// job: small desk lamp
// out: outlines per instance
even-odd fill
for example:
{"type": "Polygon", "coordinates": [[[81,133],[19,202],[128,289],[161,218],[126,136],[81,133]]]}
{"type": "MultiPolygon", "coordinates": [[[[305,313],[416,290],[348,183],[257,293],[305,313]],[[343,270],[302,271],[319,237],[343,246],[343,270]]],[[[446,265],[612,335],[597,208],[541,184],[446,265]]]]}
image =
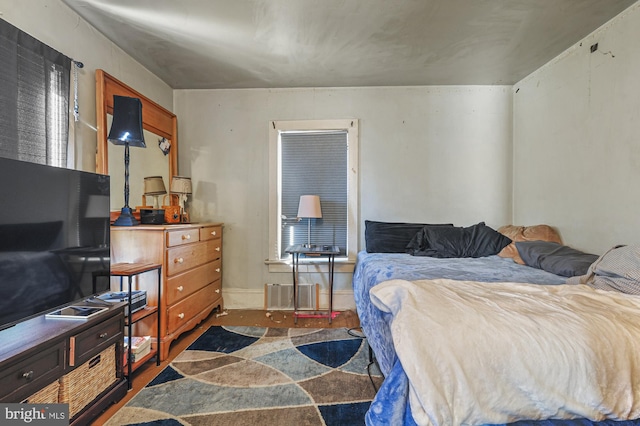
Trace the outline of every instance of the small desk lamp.
{"type": "Polygon", "coordinates": [[[299,207],[297,217],[302,218],[308,218],[308,243],[303,245],[306,248],[312,248],[313,246],[310,242],[310,222],[311,218],[321,218],[322,216],[320,200],[320,197],[316,195],[301,195],[299,203],[299,207]]]}
{"type": "Polygon", "coordinates": [[[143,134],[142,121],[142,104],[140,100],[141,99],[114,95],[113,112],[113,119],[111,128],[107,139],[115,145],[125,145],[125,151],[124,157],[125,165],[125,180],[124,189],[125,205],[121,210],[121,214],[112,225],[119,226],[133,226],[139,224],[138,220],[132,215],[132,210],[129,206],[129,146],[146,148],[143,134]]]}
{"type": "Polygon", "coordinates": [[[159,208],[158,196],[162,195],[167,193],[162,176],[152,176],[144,178],[144,196],[154,196],[154,208],[159,208]]]}
{"type": "Polygon", "coordinates": [[[179,194],[179,203],[182,213],[186,214],[185,207],[185,203],[187,200],[187,195],[192,193],[192,183],[190,177],[173,176],[171,183],[170,190],[171,193],[179,194]]]}

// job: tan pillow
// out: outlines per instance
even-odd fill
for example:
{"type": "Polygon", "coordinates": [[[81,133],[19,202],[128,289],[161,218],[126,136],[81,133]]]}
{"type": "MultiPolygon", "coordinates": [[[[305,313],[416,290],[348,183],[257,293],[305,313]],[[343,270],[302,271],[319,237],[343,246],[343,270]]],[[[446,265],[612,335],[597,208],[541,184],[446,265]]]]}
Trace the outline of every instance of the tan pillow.
{"type": "Polygon", "coordinates": [[[512,258],[516,263],[523,264],[524,263],[517,250],[515,242],[526,241],[551,241],[562,245],[562,241],[557,231],[550,226],[546,225],[523,226],[507,225],[498,229],[498,231],[512,240],[512,243],[507,246],[498,253],[499,256],[507,258],[512,258]]]}

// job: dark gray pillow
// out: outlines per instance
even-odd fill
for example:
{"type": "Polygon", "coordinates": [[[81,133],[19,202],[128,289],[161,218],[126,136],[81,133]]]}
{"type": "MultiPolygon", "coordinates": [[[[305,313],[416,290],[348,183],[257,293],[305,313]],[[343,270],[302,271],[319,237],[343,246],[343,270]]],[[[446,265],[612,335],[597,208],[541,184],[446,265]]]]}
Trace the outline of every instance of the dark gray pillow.
{"type": "Polygon", "coordinates": [[[433,225],[413,223],[383,222],[365,220],[365,235],[366,251],[369,253],[405,253],[407,244],[409,243],[416,233],[426,226],[442,227],[443,226],[452,227],[452,224],[437,224],[433,225]]]}
{"type": "Polygon", "coordinates": [[[598,259],[597,255],[585,253],[575,249],[554,242],[542,241],[524,241],[515,243],[519,254],[526,265],[547,271],[561,276],[568,277],[585,275],[590,265],[598,259]]]}
{"type": "Polygon", "coordinates": [[[505,247],[511,243],[511,239],[482,223],[467,227],[439,227],[426,226],[416,234],[407,246],[407,252],[415,256],[425,256],[441,258],[449,258],[484,257],[497,254],[505,247]]]}

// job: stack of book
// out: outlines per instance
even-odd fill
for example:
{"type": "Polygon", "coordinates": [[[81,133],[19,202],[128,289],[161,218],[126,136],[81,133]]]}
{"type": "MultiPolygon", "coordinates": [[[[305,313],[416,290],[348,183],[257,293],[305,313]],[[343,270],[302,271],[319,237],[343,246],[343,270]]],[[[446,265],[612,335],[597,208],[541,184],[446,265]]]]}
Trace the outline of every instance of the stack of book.
{"type": "MultiPolygon", "coordinates": [[[[131,340],[131,358],[134,363],[138,361],[148,354],[151,349],[151,336],[134,336],[131,340]]],[[[128,349],[129,343],[129,339],[126,335],[124,338],[124,365],[126,365],[128,360],[127,359],[128,349]]]]}

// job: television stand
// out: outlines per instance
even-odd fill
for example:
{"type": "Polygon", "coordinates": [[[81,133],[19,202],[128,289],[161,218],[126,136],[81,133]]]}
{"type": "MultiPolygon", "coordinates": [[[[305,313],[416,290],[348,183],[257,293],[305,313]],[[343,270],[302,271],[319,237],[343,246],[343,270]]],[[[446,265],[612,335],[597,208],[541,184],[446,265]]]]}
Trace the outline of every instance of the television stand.
{"type": "Polygon", "coordinates": [[[69,403],[70,425],[86,425],[110,405],[122,399],[127,394],[127,386],[122,367],[124,316],[125,303],[118,303],[98,314],[82,321],[66,321],[48,318],[42,315],[17,324],[0,332],[0,339],[3,343],[0,348],[0,403],[69,403]]]}

